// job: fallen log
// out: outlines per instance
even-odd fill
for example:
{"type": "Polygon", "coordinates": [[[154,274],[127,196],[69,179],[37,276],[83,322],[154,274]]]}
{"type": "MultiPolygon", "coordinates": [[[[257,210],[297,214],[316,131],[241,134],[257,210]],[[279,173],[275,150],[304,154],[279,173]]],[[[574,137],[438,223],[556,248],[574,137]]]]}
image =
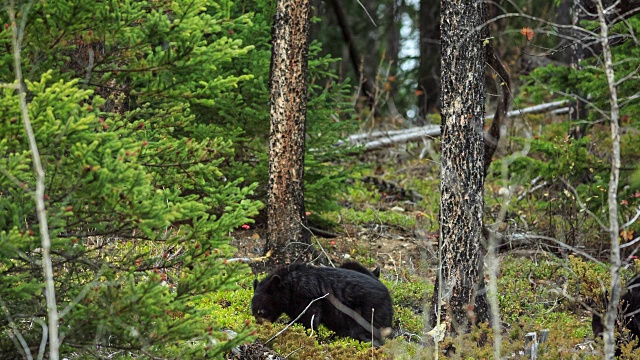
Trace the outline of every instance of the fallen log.
{"type": "MultiPolygon", "coordinates": [[[[379,130],[363,133],[354,134],[346,138],[350,145],[362,145],[365,151],[373,150],[397,144],[420,140],[424,138],[440,136],[440,125],[425,125],[427,126],[415,127],[399,130],[391,130],[387,131],[379,130]]],[[[571,109],[566,106],[570,104],[570,100],[561,100],[557,101],[533,106],[522,109],[509,111],[507,117],[521,116],[527,114],[531,114],[551,112],[555,115],[567,113],[571,109]]],[[[493,116],[487,116],[485,120],[491,120],[493,116]]],[[[342,140],[339,145],[345,144],[342,140]]]]}

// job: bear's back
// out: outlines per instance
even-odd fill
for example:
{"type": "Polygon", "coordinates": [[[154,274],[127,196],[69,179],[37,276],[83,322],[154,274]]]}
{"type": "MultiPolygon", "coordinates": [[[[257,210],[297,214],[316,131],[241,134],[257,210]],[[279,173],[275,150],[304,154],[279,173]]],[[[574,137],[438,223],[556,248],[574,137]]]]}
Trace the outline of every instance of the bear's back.
{"type": "MultiPolygon", "coordinates": [[[[330,292],[342,303],[370,321],[373,309],[374,325],[378,327],[391,327],[393,314],[392,299],[386,286],[376,278],[357,271],[339,268],[317,267],[306,265],[291,265],[287,270],[286,274],[282,273],[283,283],[288,289],[293,289],[291,301],[307,304],[312,300],[330,292]]],[[[333,304],[323,298],[323,308],[326,313],[325,318],[329,313],[331,318],[322,321],[333,322],[334,318],[347,316],[337,310],[333,304]]]]}

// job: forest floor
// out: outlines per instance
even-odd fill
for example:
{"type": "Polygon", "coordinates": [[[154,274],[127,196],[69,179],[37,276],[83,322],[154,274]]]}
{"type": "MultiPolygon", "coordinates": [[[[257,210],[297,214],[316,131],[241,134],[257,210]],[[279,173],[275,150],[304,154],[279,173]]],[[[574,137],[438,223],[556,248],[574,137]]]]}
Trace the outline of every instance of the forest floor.
{"type": "MultiPolygon", "coordinates": [[[[435,351],[433,345],[425,346],[431,338],[425,334],[431,329],[425,325],[425,311],[433,293],[438,259],[437,191],[439,186],[432,167],[418,167],[419,176],[413,175],[405,163],[402,176],[396,177],[397,171],[384,176],[424,194],[436,194],[416,202],[359,182],[341,200],[342,209],[321,215],[335,226],[322,228],[332,236],[313,236],[313,242],[319,253],[317,263],[338,266],[346,261],[355,260],[370,268],[381,267],[381,279],[389,287],[394,303],[394,338],[378,350],[356,341],[337,340],[331,336],[305,333],[303,329],[288,330],[290,336],[275,341],[267,346],[280,354],[288,354],[290,359],[432,359],[436,350],[441,358],[462,359],[493,359],[494,331],[485,324],[467,334],[445,339],[435,351]]],[[[579,257],[551,252],[535,247],[499,253],[498,298],[502,323],[501,330],[503,357],[518,359],[530,358],[525,352],[525,334],[549,329],[549,340],[539,348],[539,359],[561,359],[566,358],[601,359],[601,341],[595,341],[590,328],[591,313],[582,305],[591,293],[589,289],[598,287],[605,271],[579,257]],[[584,280],[593,282],[585,285],[584,280]]],[[[231,245],[239,250],[235,256],[253,258],[261,257],[265,228],[259,224],[248,229],[234,232],[231,245]]],[[[286,320],[281,319],[276,324],[258,327],[258,341],[254,343],[253,351],[260,352],[263,342],[285,326],[286,320]]],[[[492,198],[500,187],[487,183],[485,198],[492,198]]],[[[252,291],[251,287],[243,285],[247,298],[243,301],[249,301],[252,291]]]]}
{"type": "MultiPolygon", "coordinates": [[[[392,293],[396,315],[394,331],[397,337],[374,353],[356,349],[343,355],[338,355],[328,345],[336,340],[332,337],[317,336],[315,345],[302,344],[287,346],[284,339],[280,344],[264,346],[264,341],[279,330],[288,320],[279,321],[280,327],[260,329],[259,341],[244,347],[247,352],[242,355],[247,359],[275,359],[273,349],[279,354],[280,358],[305,359],[433,359],[433,344],[425,346],[424,340],[428,338],[424,333],[430,330],[424,328],[424,312],[433,292],[432,285],[435,281],[434,265],[437,254],[437,237],[431,234],[426,237],[408,230],[382,224],[366,226],[352,224],[343,226],[344,234],[334,238],[314,238],[315,243],[336,267],[346,260],[357,260],[371,268],[382,267],[382,277],[392,293]],[[315,346],[317,355],[284,356],[295,348],[315,346]]],[[[525,355],[525,333],[549,329],[551,340],[548,349],[542,351],[541,359],[559,359],[570,358],[593,359],[600,358],[601,344],[594,341],[590,331],[590,312],[552,294],[553,285],[547,289],[544,277],[558,267],[555,258],[548,253],[531,251],[526,255],[501,254],[505,269],[501,273],[502,281],[499,288],[514,292],[501,298],[501,311],[504,311],[502,328],[503,348],[509,354],[504,358],[529,359],[529,355],[525,355]]],[[[485,326],[469,335],[453,339],[447,338],[441,345],[441,358],[454,359],[492,359],[491,329],[485,326]],[[469,348],[456,354],[456,347],[469,348]]],[[[238,249],[238,257],[257,257],[261,255],[261,245],[263,241],[258,230],[248,230],[235,235],[232,245],[238,249]]],[[[553,278],[548,281],[552,284],[557,278],[553,278]]]]}
{"type": "MultiPolygon", "coordinates": [[[[353,260],[358,260],[370,265],[380,266],[383,273],[397,273],[399,267],[417,269],[419,264],[423,263],[427,257],[432,258],[434,247],[430,242],[427,247],[426,240],[419,237],[411,231],[383,224],[362,225],[348,224],[342,227],[344,233],[332,238],[313,237],[314,244],[320,251],[320,256],[324,257],[322,263],[328,262],[337,266],[346,261],[353,260]]],[[[259,229],[234,233],[234,238],[231,245],[238,249],[236,256],[241,257],[255,258],[262,255],[262,247],[264,240],[262,235],[263,231],[259,229]]],[[[433,236],[436,240],[437,247],[437,237],[433,236]]]]}
{"type": "MultiPolygon", "coordinates": [[[[358,181],[339,203],[342,208],[336,211],[322,214],[322,219],[333,223],[328,227],[322,226],[326,233],[313,235],[312,240],[322,258],[318,262],[338,265],[345,261],[355,260],[381,267],[383,273],[397,273],[399,268],[411,269],[419,272],[426,263],[437,263],[437,248],[438,242],[437,213],[438,203],[427,199],[419,202],[397,193],[397,189],[381,190],[374,185],[358,181]],[[420,207],[428,202],[429,210],[420,207]]],[[[438,188],[437,173],[438,169],[434,164],[422,165],[420,161],[404,160],[400,169],[393,169],[393,174],[389,174],[392,180],[385,180],[385,185],[410,191],[419,190],[437,195],[438,188]]],[[[234,233],[231,245],[238,249],[237,256],[253,258],[263,255],[264,235],[266,230],[264,224],[259,224],[246,231],[238,231],[234,233]]],[[[380,179],[387,179],[380,165],[370,175],[380,179]]],[[[375,161],[394,163],[389,158],[383,158],[375,161]]],[[[310,219],[310,226],[314,226],[313,215],[310,219]]]]}

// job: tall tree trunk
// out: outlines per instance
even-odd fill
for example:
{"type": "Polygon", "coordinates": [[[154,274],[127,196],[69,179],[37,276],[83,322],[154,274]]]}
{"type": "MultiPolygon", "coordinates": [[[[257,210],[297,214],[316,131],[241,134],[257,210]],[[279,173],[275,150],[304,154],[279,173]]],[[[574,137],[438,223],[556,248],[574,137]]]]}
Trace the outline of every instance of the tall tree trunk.
{"type": "Polygon", "coordinates": [[[272,35],[272,51],[270,85],[270,125],[269,176],[267,205],[268,231],[265,251],[272,251],[271,261],[276,264],[290,263],[295,261],[308,259],[310,252],[310,234],[306,229],[303,181],[304,173],[305,132],[307,97],[307,85],[310,7],[309,0],[278,0],[272,35]]]}
{"type": "Polygon", "coordinates": [[[442,133],[440,222],[441,230],[441,266],[434,293],[432,309],[441,309],[439,319],[434,312],[432,318],[445,323],[449,331],[462,332],[468,329],[468,325],[488,320],[488,306],[485,293],[481,257],[481,246],[483,219],[484,153],[483,128],[485,93],[484,75],[486,52],[483,43],[486,31],[476,31],[484,22],[484,2],[472,0],[443,0],[441,4],[442,60],[442,133]]]}
{"type": "MultiPolygon", "coordinates": [[[[584,50],[585,44],[584,42],[589,40],[583,40],[586,34],[580,27],[579,23],[584,15],[583,9],[580,0],[574,0],[572,10],[572,23],[573,27],[571,37],[573,38],[569,53],[570,65],[573,69],[580,70],[581,68],[580,62],[584,57],[584,50]]],[[[586,104],[582,99],[587,99],[582,93],[577,93],[575,99],[575,104],[570,114],[570,120],[574,123],[580,123],[570,130],[569,135],[577,139],[582,138],[587,131],[588,123],[579,121],[587,119],[588,114],[586,104]]],[[[575,93],[579,91],[574,88],[575,93]]]]}
{"type": "Polygon", "coordinates": [[[437,104],[440,93],[440,36],[440,0],[421,0],[419,14],[419,37],[420,59],[418,71],[418,96],[419,118],[422,119],[421,123],[423,124],[427,114],[433,110],[437,104]]]}
{"type": "Polygon", "coordinates": [[[365,96],[367,106],[372,107],[375,103],[375,88],[372,80],[367,77],[364,68],[363,59],[355,43],[354,37],[346,15],[342,6],[339,0],[329,0],[335,14],[343,36],[344,41],[348,48],[350,60],[357,78],[361,83],[363,95],[365,96]]]}
{"type": "MultiPolygon", "coordinates": [[[[572,60],[572,36],[574,32],[572,29],[564,28],[559,28],[560,41],[556,48],[562,50],[552,53],[550,56],[551,59],[562,62],[566,64],[570,64],[572,60]]],[[[572,12],[574,4],[574,0],[562,0],[558,6],[556,16],[555,22],[560,25],[573,25],[573,19],[572,12]]]]}
{"type": "Polygon", "coordinates": [[[393,99],[397,91],[397,84],[394,79],[397,73],[400,47],[400,37],[401,15],[403,4],[403,0],[391,0],[387,6],[387,12],[388,30],[386,36],[387,43],[386,50],[386,58],[390,65],[388,84],[389,99],[393,99]]]}

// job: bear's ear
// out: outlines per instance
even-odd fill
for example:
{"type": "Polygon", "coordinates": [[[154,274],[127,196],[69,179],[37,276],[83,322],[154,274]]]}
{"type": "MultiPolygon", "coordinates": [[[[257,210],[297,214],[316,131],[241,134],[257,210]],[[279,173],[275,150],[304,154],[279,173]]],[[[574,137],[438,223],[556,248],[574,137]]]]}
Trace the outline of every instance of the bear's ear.
{"type": "Polygon", "coordinates": [[[270,286],[275,286],[276,288],[280,288],[281,286],[281,280],[280,276],[276,275],[274,275],[270,283],[270,286]]]}
{"type": "Polygon", "coordinates": [[[375,277],[378,278],[380,277],[380,267],[376,267],[372,272],[375,277]]]}
{"type": "Polygon", "coordinates": [[[254,291],[255,291],[258,285],[258,281],[257,278],[255,278],[253,284],[254,291]]]}

